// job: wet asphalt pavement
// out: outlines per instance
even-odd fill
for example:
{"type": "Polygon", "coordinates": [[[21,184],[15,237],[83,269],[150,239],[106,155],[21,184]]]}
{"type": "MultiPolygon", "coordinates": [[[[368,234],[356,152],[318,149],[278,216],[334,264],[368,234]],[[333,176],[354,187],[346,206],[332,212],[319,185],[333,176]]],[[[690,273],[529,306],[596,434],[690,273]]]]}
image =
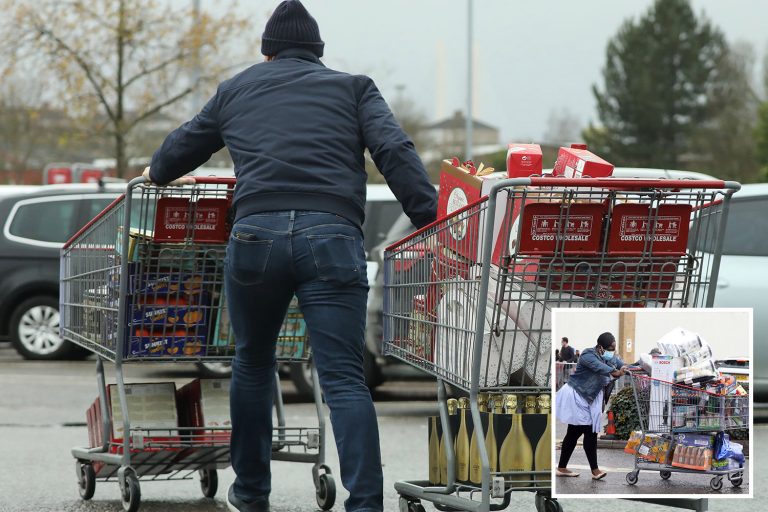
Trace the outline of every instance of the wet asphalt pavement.
{"type": "MultiPolygon", "coordinates": [[[[6,344],[0,343],[0,512],[38,511],[43,512],[101,512],[121,510],[117,483],[97,483],[95,497],[84,503],[78,496],[71,447],[86,445],[85,410],[97,394],[93,361],[44,363],[22,361],[6,344]]],[[[386,512],[398,511],[398,497],[393,487],[396,480],[424,478],[427,471],[427,423],[424,418],[434,410],[434,383],[426,380],[401,379],[386,383],[376,395],[381,437],[386,512]]],[[[170,511],[227,511],[223,496],[234,477],[231,469],[219,471],[219,492],[214,499],[203,499],[197,479],[169,482],[142,482],[142,512],[170,511]]],[[[277,512],[309,512],[318,510],[309,464],[277,462],[273,464],[272,511],[277,512]]],[[[731,512],[735,507],[749,504],[751,510],[768,510],[768,469],[758,462],[768,457],[768,426],[756,428],[754,452],[750,462],[758,460],[753,478],[744,484],[754,487],[756,500],[750,502],[716,499],[709,500],[709,510],[731,512]]],[[[128,381],[175,381],[181,385],[198,376],[193,365],[146,365],[128,367],[128,381]]],[[[313,426],[316,421],[313,404],[299,402],[290,382],[283,381],[287,404],[286,412],[288,425],[313,426]]],[[[338,460],[333,440],[329,435],[327,461],[335,473],[338,493],[334,510],[342,511],[346,493],[338,477],[338,460]]],[[[568,512],[591,512],[606,505],[605,500],[564,499],[560,501],[568,512]]],[[[625,470],[631,463],[631,457],[620,450],[600,454],[602,466],[625,470]]],[[[618,501],[609,505],[628,511],[661,511],[669,508],[630,501],[618,501]]],[[[510,510],[535,510],[533,496],[529,493],[515,493],[510,510]]],[[[626,491],[625,471],[613,471],[606,482],[595,483],[626,491]]],[[[669,485],[684,485],[695,491],[708,490],[708,481],[696,477],[690,485],[674,474],[669,485]]],[[[636,488],[649,488],[661,482],[656,473],[642,473],[636,488]]],[[[581,448],[577,448],[572,465],[586,465],[581,448]]],[[[574,484],[587,486],[593,484],[583,474],[574,484]]],[[[435,510],[430,504],[425,504],[426,510],[435,510]]],[[[731,494],[719,493],[730,498],[738,498],[731,494]]]]}

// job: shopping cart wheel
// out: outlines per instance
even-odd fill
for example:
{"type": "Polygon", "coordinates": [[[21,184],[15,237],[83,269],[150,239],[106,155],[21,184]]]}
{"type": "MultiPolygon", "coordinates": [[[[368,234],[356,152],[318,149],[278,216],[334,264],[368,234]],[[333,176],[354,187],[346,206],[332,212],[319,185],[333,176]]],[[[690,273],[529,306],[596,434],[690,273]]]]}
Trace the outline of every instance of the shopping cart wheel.
{"type": "Polygon", "coordinates": [[[545,499],[544,503],[545,505],[545,512],[563,512],[563,508],[561,504],[555,499],[545,499]]]}
{"type": "Polygon", "coordinates": [[[400,495],[399,502],[399,512],[425,512],[425,510],[418,500],[410,500],[400,495]]]}
{"type": "Polygon", "coordinates": [[[638,481],[638,472],[634,471],[629,473],[626,476],[626,480],[629,485],[635,485],[638,481]]]}
{"type": "Polygon", "coordinates": [[[319,476],[318,479],[318,485],[316,491],[316,500],[318,505],[321,509],[326,511],[331,509],[335,503],[336,495],[336,491],[335,482],[331,474],[326,473],[319,476]]]}
{"type": "Polygon", "coordinates": [[[665,480],[668,480],[671,476],[671,471],[666,470],[662,470],[661,472],[660,470],[660,477],[665,480]]]}
{"type": "Polygon", "coordinates": [[[203,469],[199,471],[201,489],[204,497],[208,498],[212,498],[216,495],[218,487],[218,475],[216,469],[203,469]]]}
{"type": "Polygon", "coordinates": [[[723,486],[722,477],[714,477],[710,482],[710,486],[714,491],[718,491],[722,490],[723,486]]]}
{"type": "Polygon", "coordinates": [[[137,512],[140,506],[141,496],[140,486],[138,478],[133,471],[126,471],[125,476],[125,486],[122,490],[122,504],[124,512],[137,512]]]}
{"type": "Polygon", "coordinates": [[[743,481],[743,476],[740,472],[736,474],[729,474],[728,478],[733,487],[739,487],[742,485],[743,481]]]}
{"type": "Polygon", "coordinates": [[[91,463],[82,463],[76,460],[76,467],[78,479],[79,494],[83,500],[89,500],[94,496],[96,481],[95,472],[91,463]]]}

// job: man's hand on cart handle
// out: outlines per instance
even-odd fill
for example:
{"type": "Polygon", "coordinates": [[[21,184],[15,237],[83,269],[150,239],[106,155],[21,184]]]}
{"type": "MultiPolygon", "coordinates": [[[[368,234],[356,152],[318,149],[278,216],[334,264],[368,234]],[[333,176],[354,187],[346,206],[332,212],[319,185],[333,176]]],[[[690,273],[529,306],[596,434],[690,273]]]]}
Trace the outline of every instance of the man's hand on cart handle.
{"type": "MultiPolygon", "coordinates": [[[[188,176],[183,176],[163,186],[173,186],[194,185],[195,181],[194,177],[188,176]]],[[[150,176],[150,168],[148,165],[143,172],[142,175],[147,181],[147,182],[152,183],[150,176]]]]}

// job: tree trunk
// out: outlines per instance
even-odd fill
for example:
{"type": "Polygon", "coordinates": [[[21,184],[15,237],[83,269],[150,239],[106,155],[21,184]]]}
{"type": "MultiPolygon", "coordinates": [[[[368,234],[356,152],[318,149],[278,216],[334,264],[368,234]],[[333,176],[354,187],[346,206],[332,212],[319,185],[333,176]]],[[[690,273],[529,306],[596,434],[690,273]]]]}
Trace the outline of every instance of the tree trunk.
{"type": "Polygon", "coordinates": [[[116,171],[118,178],[126,178],[129,170],[128,165],[128,161],[126,153],[126,139],[125,134],[120,133],[116,133],[115,138],[116,171]]]}

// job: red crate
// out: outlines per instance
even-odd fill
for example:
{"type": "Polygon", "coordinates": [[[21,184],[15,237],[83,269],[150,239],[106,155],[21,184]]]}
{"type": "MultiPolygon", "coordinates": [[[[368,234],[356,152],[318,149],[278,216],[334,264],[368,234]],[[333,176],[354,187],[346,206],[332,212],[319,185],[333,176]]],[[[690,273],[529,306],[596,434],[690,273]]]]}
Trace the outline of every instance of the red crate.
{"type": "MultiPolygon", "coordinates": [[[[557,252],[563,254],[596,254],[600,249],[603,219],[606,212],[605,204],[591,203],[565,204],[561,203],[534,203],[526,206],[521,219],[520,245],[517,252],[526,255],[548,255],[557,252]]],[[[517,236],[513,231],[510,236],[517,236]]]]}
{"type": "Polygon", "coordinates": [[[626,203],[616,205],[613,210],[612,219],[609,233],[607,253],[617,255],[657,254],[682,255],[686,253],[690,219],[692,208],[690,204],[663,204],[654,209],[645,204],[626,203]]]}
{"type": "Polygon", "coordinates": [[[182,197],[161,197],[157,201],[155,221],[154,240],[168,242],[184,242],[191,233],[194,241],[204,243],[226,243],[229,235],[227,228],[227,214],[230,203],[228,199],[205,198],[195,201],[182,197]],[[194,225],[191,224],[194,215],[194,225]]]}

